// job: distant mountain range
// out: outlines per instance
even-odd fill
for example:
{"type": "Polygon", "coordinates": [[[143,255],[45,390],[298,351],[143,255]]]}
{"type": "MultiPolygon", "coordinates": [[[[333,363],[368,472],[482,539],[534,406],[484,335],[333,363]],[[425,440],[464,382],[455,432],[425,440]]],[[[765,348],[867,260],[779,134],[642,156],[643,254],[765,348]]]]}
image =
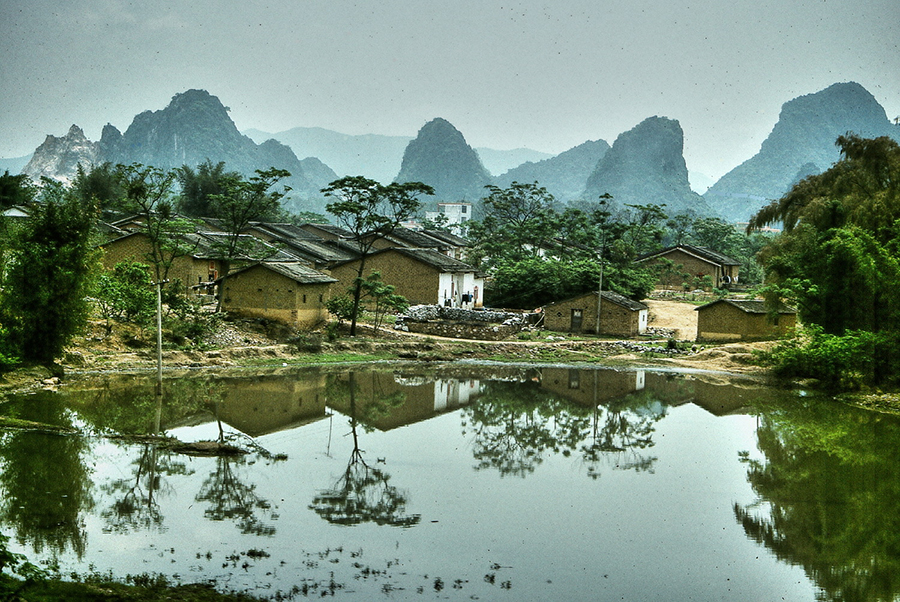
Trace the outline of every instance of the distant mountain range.
{"type": "Polygon", "coordinates": [[[595,199],[604,194],[612,194],[614,207],[622,209],[625,204],[640,205],[650,203],[664,206],[669,215],[686,212],[704,215],[709,213],[709,209],[701,196],[690,188],[688,173],[683,156],[683,131],[678,121],[657,116],[646,119],[631,130],[620,135],[611,147],[596,164],[585,185],[584,198],[588,200],[595,199]]]}
{"type": "Polygon", "coordinates": [[[478,200],[486,183],[506,187],[514,181],[539,183],[562,201],[593,198],[609,192],[617,204],[665,204],[669,214],[683,211],[719,215],[733,221],[744,221],[770,199],[780,198],[800,178],[826,170],[839,156],[834,140],[849,131],[866,137],[886,135],[900,141],[900,126],[891,123],[879,103],[861,86],[850,81],[786,102],[776,125],[758,153],[711,185],[693,173],[694,188],[709,188],[702,198],[691,189],[683,156],[683,133],[677,120],[652,116],[618,137],[611,147],[603,140],[587,141],[554,157],[528,148],[506,151],[468,146],[462,133],[441,117],[426,123],[415,137],[343,134],[320,128],[296,128],[272,135],[253,129],[241,135],[219,99],[200,89],[176,94],[165,109],[138,114],[124,133],[108,123],[98,142],[91,142],[75,124],[64,137],[48,136],[30,158],[0,160],[0,170],[22,171],[37,180],[43,175],[64,180],[73,178],[77,164],[138,162],[164,168],[199,164],[208,159],[249,175],[256,169],[280,167],[294,174],[286,183],[293,188],[287,209],[323,212],[326,201],[318,191],[342,175],[363,175],[382,182],[419,180],[431,185],[439,192],[434,201],[478,200]]]}
{"type": "Polygon", "coordinates": [[[881,105],[864,87],[854,82],[835,84],[819,92],[795,98],[783,105],[778,121],[757,154],[726,174],[709,189],[704,196],[711,208],[729,221],[746,221],[765,204],[784,195],[795,183],[807,176],[823,172],[839,159],[839,149],[834,145],[838,136],[852,132],[864,137],[889,136],[900,142],[900,126],[891,123],[881,105]]]}
{"type": "MultiPolygon", "coordinates": [[[[259,143],[269,139],[274,139],[289,146],[300,157],[316,157],[329,166],[340,176],[351,175],[362,175],[386,184],[392,182],[399,172],[406,147],[415,138],[373,134],[351,135],[316,127],[298,127],[278,133],[270,133],[255,129],[244,130],[244,134],[259,143]]],[[[554,155],[526,148],[503,150],[488,148],[475,148],[484,167],[492,174],[497,175],[529,161],[538,161],[549,158],[554,155]]]]}
{"type": "Polygon", "coordinates": [[[137,115],[124,134],[110,124],[105,125],[98,143],[88,140],[79,126],[73,125],[64,137],[48,136],[35,152],[23,171],[35,180],[43,176],[64,180],[74,178],[78,164],[88,165],[106,162],[127,164],[138,163],[168,169],[186,165],[195,166],[209,159],[214,162],[225,161],[227,169],[250,175],[257,169],[276,167],[288,170],[293,175],[282,182],[293,189],[293,198],[319,198],[315,207],[293,207],[299,209],[317,210],[323,207],[319,190],[337,177],[332,170],[315,158],[299,160],[289,147],[274,140],[258,144],[239,132],[219,99],[203,90],[190,90],[174,96],[168,106],[158,111],[146,111],[137,115]]]}
{"type": "Polygon", "coordinates": [[[27,156],[12,158],[0,158],[0,173],[3,173],[7,171],[11,174],[19,174],[31,159],[32,155],[25,155],[27,156]]]}

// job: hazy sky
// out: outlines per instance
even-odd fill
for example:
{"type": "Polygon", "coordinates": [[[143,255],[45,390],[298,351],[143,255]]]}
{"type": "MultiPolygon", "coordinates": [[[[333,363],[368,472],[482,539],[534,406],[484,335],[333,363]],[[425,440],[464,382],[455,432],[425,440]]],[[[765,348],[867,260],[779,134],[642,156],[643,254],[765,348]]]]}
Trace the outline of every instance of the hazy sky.
{"type": "Polygon", "coordinates": [[[371,133],[413,136],[424,123],[439,115],[457,126],[471,145],[503,149],[526,147],[556,154],[588,139],[602,138],[612,144],[617,136],[653,114],[678,119],[685,133],[685,157],[689,168],[717,178],[754,154],[776,121],[782,103],[842,81],[857,81],[869,90],[893,118],[900,115],[900,4],[897,0],[483,0],[430,2],[426,0],[306,0],[234,1],[0,0],[0,158],[27,155],[50,134],[62,136],[74,122],[94,141],[107,121],[124,131],[138,112],[163,109],[174,94],[199,87],[219,97],[240,129],[254,128],[275,132],[298,126],[318,126],[352,134],[371,133]]]}

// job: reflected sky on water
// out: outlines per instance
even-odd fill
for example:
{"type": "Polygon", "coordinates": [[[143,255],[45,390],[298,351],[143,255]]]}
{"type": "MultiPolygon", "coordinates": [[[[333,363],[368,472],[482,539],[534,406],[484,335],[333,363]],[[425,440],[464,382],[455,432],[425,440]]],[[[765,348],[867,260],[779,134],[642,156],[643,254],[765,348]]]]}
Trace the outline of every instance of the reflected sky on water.
{"type": "Polygon", "coordinates": [[[118,575],[159,572],[188,581],[215,579],[220,586],[268,595],[321,596],[324,592],[348,599],[388,599],[645,600],[892,599],[900,590],[896,567],[900,531],[882,517],[897,515],[898,479],[891,467],[900,439],[897,420],[741,380],[647,371],[459,365],[392,365],[210,374],[195,372],[167,380],[162,404],[155,398],[152,380],[133,376],[108,376],[12,400],[0,406],[6,415],[81,429],[85,436],[6,431],[0,439],[0,522],[19,550],[69,571],[111,570],[118,575]],[[150,441],[120,440],[108,435],[159,431],[183,440],[220,439],[247,446],[252,452],[240,457],[198,457],[175,453],[150,441]]]}

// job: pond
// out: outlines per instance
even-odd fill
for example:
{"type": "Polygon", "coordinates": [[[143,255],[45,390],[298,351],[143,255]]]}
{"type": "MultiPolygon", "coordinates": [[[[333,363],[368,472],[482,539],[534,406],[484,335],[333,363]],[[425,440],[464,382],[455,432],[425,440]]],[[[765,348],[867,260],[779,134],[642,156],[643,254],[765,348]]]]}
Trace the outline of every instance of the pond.
{"type": "Polygon", "coordinates": [[[900,478],[895,464],[900,446],[900,423],[895,417],[860,411],[797,391],[782,391],[718,375],[545,366],[456,364],[440,365],[393,364],[315,369],[172,373],[158,402],[151,377],[126,375],[100,377],[0,403],[2,414],[77,429],[77,434],[6,430],[0,439],[0,526],[14,549],[63,573],[163,574],[184,582],[215,580],[218,586],[284,600],[335,594],[342,599],[559,600],[894,600],[900,595],[900,478]],[[237,457],[198,457],[176,453],[149,440],[115,435],[162,432],[185,441],[224,438],[251,451],[237,457]]]}

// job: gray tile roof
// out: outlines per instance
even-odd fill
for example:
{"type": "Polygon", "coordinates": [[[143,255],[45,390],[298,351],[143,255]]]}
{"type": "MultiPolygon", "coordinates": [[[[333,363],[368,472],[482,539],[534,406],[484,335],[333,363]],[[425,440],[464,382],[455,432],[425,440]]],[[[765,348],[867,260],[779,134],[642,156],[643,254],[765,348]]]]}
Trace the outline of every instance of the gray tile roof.
{"type": "Polygon", "coordinates": [[[227,277],[228,278],[257,267],[261,267],[282,275],[295,281],[302,284],[330,283],[337,282],[337,280],[302,263],[298,262],[270,262],[266,261],[252,264],[244,268],[230,273],[227,277]]]}
{"type": "Polygon", "coordinates": [[[657,252],[649,253],[640,256],[635,260],[639,262],[648,259],[661,256],[675,250],[679,250],[702,258],[713,263],[721,265],[741,265],[739,261],[705,247],[701,247],[685,244],[673,246],[657,252]]]}
{"type": "MultiPolygon", "coordinates": [[[[602,297],[603,301],[608,301],[614,303],[632,311],[639,311],[649,309],[647,305],[641,302],[632,300],[620,294],[610,291],[602,291],[602,297]]],[[[597,290],[587,293],[548,304],[547,307],[567,302],[587,296],[597,296],[597,290]]]]}
{"type": "MultiPolygon", "coordinates": [[[[769,313],[769,308],[766,301],[757,299],[750,300],[742,299],[719,299],[695,308],[695,311],[699,310],[721,303],[725,303],[735,307],[747,313],[760,314],[765,314],[769,313]]],[[[776,311],[781,314],[795,314],[797,310],[781,303],[776,311]]]]}

